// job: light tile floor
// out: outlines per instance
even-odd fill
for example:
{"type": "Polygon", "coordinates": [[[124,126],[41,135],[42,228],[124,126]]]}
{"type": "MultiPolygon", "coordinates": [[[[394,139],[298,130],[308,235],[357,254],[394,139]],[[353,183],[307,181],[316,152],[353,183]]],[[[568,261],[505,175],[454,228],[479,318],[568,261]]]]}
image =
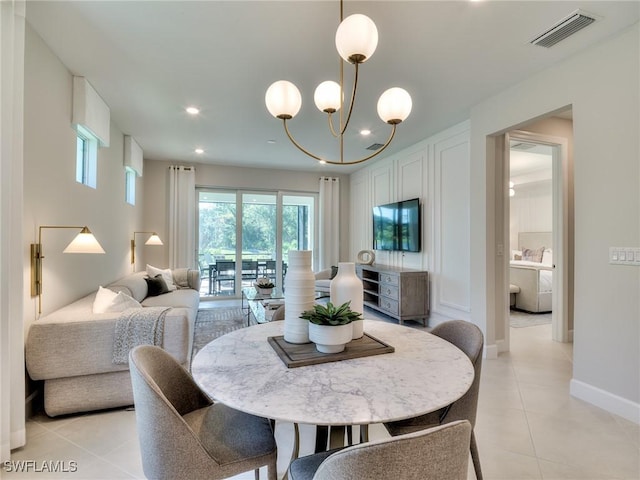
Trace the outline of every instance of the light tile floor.
{"type": "MultiPolygon", "coordinates": [[[[637,425],[569,396],[569,383],[572,373],[572,345],[552,342],[550,324],[532,327],[511,329],[512,351],[494,360],[485,360],[483,365],[476,431],[484,476],[488,480],[560,479],[589,480],[625,479],[636,480],[640,477],[640,431],[637,425]]],[[[26,473],[6,472],[0,466],[0,476],[4,478],[126,479],[143,478],[135,421],[135,412],[130,408],[51,419],[41,414],[27,422],[27,446],[12,452],[13,465],[22,460],[33,460],[40,471],[46,462],[65,461],[61,466],[69,470],[71,461],[76,462],[77,471],[73,473],[30,472],[26,473]]],[[[276,435],[279,447],[279,471],[284,473],[290,453],[293,430],[291,424],[277,424],[276,435]]],[[[301,454],[309,453],[313,447],[313,429],[301,426],[301,454]]],[[[370,431],[370,438],[381,438],[388,435],[382,425],[372,425],[370,431]]],[[[233,478],[240,479],[253,479],[252,472],[233,478]]],[[[471,465],[468,480],[476,479],[471,465]]]]}

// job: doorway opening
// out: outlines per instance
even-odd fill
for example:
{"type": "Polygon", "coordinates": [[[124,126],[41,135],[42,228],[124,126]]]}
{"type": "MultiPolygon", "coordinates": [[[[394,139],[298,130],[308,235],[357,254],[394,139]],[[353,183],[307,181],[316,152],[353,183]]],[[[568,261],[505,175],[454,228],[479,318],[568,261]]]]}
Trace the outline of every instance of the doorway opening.
{"type": "Polygon", "coordinates": [[[498,246],[496,261],[496,335],[499,351],[510,351],[510,317],[512,305],[520,311],[532,312],[536,315],[551,315],[551,338],[558,342],[571,342],[573,338],[573,183],[572,156],[570,146],[573,133],[571,110],[542,119],[521,124],[518,130],[511,130],[493,139],[496,147],[495,163],[496,185],[501,185],[496,200],[496,216],[495,233],[498,246]],[[525,172],[522,163],[527,163],[515,154],[518,149],[535,151],[550,166],[525,172]],[[513,222],[514,215],[521,215],[513,222]]]}

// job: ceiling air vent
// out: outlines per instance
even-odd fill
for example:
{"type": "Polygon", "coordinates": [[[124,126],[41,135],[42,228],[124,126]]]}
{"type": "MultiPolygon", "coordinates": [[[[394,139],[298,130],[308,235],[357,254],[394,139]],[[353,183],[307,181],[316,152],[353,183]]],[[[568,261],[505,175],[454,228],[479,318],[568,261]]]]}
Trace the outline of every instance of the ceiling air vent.
{"type": "Polygon", "coordinates": [[[383,144],[378,143],[374,143],[365,149],[369,150],[373,150],[371,151],[379,150],[382,146],[383,148],[383,144]]]}
{"type": "Polygon", "coordinates": [[[524,151],[529,150],[536,147],[536,144],[524,142],[512,142],[511,146],[510,148],[514,150],[524,151]]]}
{"type": "Polygon", "coordinates": [[[540,34],[530,41],[532,44],[548,48],[553,46],[587,26],[596,21],[596,16],[580,10],[576,10],[568,16],[549,29],[540,34]]]}

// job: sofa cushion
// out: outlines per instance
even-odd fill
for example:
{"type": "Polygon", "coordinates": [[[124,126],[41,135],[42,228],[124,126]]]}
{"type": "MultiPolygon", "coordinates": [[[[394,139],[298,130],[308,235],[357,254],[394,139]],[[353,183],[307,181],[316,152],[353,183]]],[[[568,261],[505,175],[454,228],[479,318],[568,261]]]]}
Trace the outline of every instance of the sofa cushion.
{"type": "Polygon", "coordinates": [[[169,306],[176,307],[183,307],[197,311],[199,304],[199,293],[192,289],[180,289],[157,296],[148,296],[141,304],[145,307],[169,306]]]}
{"type": "Polygon", "coordinates": [[[174,284],[173,273],[171,269],[162,269],[146,264],[146,271],[149,277],[153,278],[158,275],[162,276],[167,286],[169,291],[175,290],[178,287],[174,284]]]}
{"type": "Polygon", "coordinates": [[[123,292],[117,292],[116,296],[108,307],[106,311],[109,312],[122,312],[127,309],[132,308],[142,308],[142,305],[136,300],[123,292]]]}
{"type": "Polygon", "coordinates": [[[157,274],[156,276],[152,277],[145,277],[145,281],[147,282],[148,291],[147,293],[149,297],[153,297],[161,295],[167,293],[169,293],[169,289],[166,283],[161,274],[157,274]]]}
{"type": "Polygon", "coordinates": [[[117,293],[110,289],[100,286],[97,292],[94,300],[92,309],[93,313],[105,313],[116,297],[117,293]]]}
{"type": "Polygon", "coordinates": [[[113,283],[108,285],[108,288],[116,292],[121,291],[132,297],[139,302],[141,302],[148,296],[148,291],[147,282],[143,279],[147,276],[146,272],[138,272],[122,278],[113,283]]]}

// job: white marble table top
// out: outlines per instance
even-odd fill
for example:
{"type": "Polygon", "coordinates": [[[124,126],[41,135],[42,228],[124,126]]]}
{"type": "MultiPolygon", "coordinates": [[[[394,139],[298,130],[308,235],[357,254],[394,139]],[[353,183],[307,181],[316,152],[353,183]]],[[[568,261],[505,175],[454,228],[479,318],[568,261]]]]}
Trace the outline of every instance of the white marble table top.
{"type": "Polygon", "coordinates": [[[197,353],[192,365],[192,373],[197,383],[215,400],[242,411],[277,420],[318,425],[352,425],[376,423],[403,419],[431,412],[447,405],[461,397],[469,389],[474,377],[473,367],[467,356],[453,345],[424,331],[374,320],[365,320],[365,332],[393,346],[396,352],[368,357],[288,369],[267,341],[268,336],[282,335],[283,321],[253,326],[232,332],[214,340],[197,353]]]}

